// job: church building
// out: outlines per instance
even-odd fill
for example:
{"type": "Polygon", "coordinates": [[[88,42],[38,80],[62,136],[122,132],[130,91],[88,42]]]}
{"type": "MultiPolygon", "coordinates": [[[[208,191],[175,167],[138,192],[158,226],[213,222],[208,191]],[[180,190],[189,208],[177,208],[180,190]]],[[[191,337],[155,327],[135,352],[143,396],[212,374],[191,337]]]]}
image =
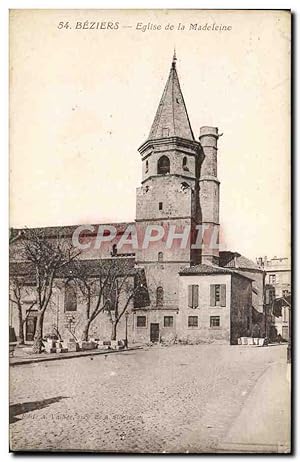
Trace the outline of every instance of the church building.
{"type": "MultiPolygon", "coordinates": [[[[107,225],[117,227],[116,237],[99,250],[86,251],[82,257],[87,265],[92,265],[98,259],[128,260],[135,270],[142,272],[145,279],[148,293],[147,302],[141,304],[131,303],[126,321],[129,342],[147,343],[152,342],[167,342],[196,343],[215,342],[235,344],[240,336],[251,335],[253,306],[252,299],[253,290],[251,273],[242,271],[237,267],[221,265],[225,258],[219,251],[219,225],[220,183],[217,176],[218,128],[206,126],[200,127],[199,138],[195,139],[180,86],[174,55],[166,84],[148,137],[139,148],[142,176],[142,182],[136,193],[136,223],[120,223],[107,225]],[[163,229],[165,233],[160,239],[151,239],[148,246],[139,245],[134,249],[119,252],[118,243],[128,225],[137,228],[137,235],[145,235],[151,230],[152,235],[163,229]],[[199,231],[201,235],[201,245],[199,245],[199,231]]],[[[51,302],[51,307],[45,317],[45,331],[55,324],[63,336],[68,334],[66,327],[71,314],[77,329],[80,329],[81,309],[79,299],[74,310],[66,302],[68,289],[61,274],[57,284],[55,297],[51,302]]],[[[91,325],[91,335],[106,340],[110,334],[110,321],[104,312],[91,325]]],[[[18,275],[18,230],[13,230],[12,254],[11,261],[14,266],[14,273],[18,275]]],[[[46,228],[48,239],[55,238],[57,231],[63,229],[66,236],[70,239],[77,226],[46,228]]],[[[125,318],[120,321],[118,337],[124,339],[125,318]]],[[[15,325],[17,317],[11,305],[11,323],[15,325]]],[[[34,328],[34,309],[28,318],[33,320],[30,329],[34,328]]],[[[27,296],[27,307],[31,296],[27,296]]]]}

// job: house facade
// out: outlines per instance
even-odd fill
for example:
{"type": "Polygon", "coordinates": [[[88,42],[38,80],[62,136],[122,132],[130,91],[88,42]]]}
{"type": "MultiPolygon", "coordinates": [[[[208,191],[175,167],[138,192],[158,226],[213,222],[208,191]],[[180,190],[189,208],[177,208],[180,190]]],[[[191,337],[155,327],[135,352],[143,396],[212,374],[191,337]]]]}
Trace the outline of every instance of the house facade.
{"type": "Polygon", "coordinates": [[[289,338],[289,334],[290,330],[289,325],[291,316],[290,315],[291,306],[290,305],[290,299],[291,289],[291,265],[289,257],[279,257],[275,256],[270,260],[266,257],[257,259],[257,262],[260,268],[264,271],[266,288],[266,304],[268,308],[268,315],[270,327],[270,335],[274,337],[280,335],[286,342],[289,338]],[[282,298],[282,307],[279,315],[273,312],[273,299],[282,298]]]}

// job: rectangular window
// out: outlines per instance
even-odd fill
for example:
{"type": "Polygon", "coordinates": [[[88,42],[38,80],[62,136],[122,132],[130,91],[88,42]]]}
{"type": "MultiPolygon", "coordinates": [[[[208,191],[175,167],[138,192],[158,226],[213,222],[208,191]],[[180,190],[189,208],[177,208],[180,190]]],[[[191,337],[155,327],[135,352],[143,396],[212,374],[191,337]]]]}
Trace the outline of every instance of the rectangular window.
{"type": "Polygon", "coordinates": [[[269,283],[272,284],[276,283],[276,274],[270,274],[269,277],[269,283]]]}
{"type": "Polygon", "coordinates": [[[159,210],[163,210],[163,203],[161,202],[159,202],[159,210]]]}
{"type": "Polygon", "coordinates": [[[213,284],[211,285],[210,286],[210,306],[220,306],[225,307],[226,305],[226,286],[225,284],[221,284],[215,285],[217,284],[213,284]]]}
{"type": "Polygon", "coordinates": [[[146,316],[137,316],[137,320],[136,323],[137,327],[146,327],[146,316]]]}
{"type": "Polygon", "coordinates": [[[164,327],[173,327],[173,316],[164,316],[164,327]]]}
{"type": "Polygon", "coordinates": [[[199,286],[197,285],[189,285],[188,288],[188,306],[191,308],[197,308],[199,305],[199,286]]]}
{"type": "Polygon", "coordinates": [[[162,128],[162,136],[164,137],[168,137],[169,135],[169,128],[162,128]]]}
{"type": "Polygon", "coordinates": [[[220,316],[211,316],[210,319],[210,327],[220,327],[220,316]]]}
{"type": "Polygon", "coordinates": [[[65,312],[74,311],[78,310],[77,309],[77,297],[76,286],[70,282],[65,285],[65,291],[64,304],[65,312]]]}
{"type": "Polygon", "coordinates": [[[188,327],[198,327],[198,316],[189,316],[188,319],[188,327]]]}

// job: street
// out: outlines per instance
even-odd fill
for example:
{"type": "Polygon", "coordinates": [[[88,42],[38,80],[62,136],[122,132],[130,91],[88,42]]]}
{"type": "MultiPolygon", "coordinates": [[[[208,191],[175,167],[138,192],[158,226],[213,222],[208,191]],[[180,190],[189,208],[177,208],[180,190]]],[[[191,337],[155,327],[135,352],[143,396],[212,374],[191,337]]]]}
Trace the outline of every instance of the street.
{"type": "Polygon", "coordinates": [[[181,452],[225,452],[249,450],[255,452],[289,452],[289,385],[286,360],[286,345],[276,345],[267,347],[233,346],[211,344],[163,347],[158,346],[140,350],[10,367],[10,444],[11,450],[74,450],[122,452],[181,452]],[[258,413],[263,407],[265,412],[258,413]]]}

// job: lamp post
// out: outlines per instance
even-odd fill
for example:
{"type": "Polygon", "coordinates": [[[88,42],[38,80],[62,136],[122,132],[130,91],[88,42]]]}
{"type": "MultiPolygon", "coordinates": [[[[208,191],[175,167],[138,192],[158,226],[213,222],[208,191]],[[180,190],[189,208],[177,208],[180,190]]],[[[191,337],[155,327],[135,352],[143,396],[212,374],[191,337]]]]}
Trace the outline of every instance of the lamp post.
{"type": "Polygon", "coordinates": [[[129,314],[126,310],[125,315],[125,347],[128,348],[128,320],[129,314]]]}

